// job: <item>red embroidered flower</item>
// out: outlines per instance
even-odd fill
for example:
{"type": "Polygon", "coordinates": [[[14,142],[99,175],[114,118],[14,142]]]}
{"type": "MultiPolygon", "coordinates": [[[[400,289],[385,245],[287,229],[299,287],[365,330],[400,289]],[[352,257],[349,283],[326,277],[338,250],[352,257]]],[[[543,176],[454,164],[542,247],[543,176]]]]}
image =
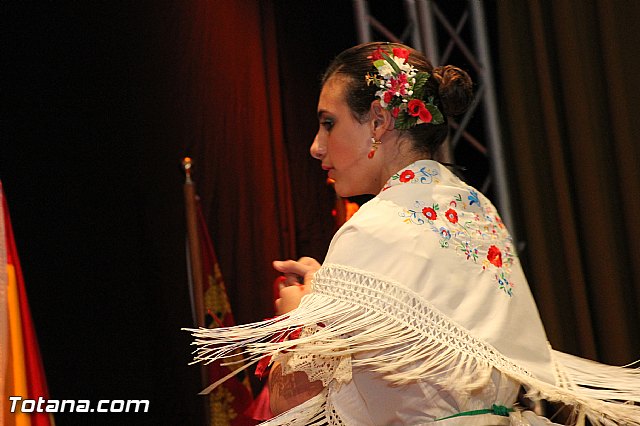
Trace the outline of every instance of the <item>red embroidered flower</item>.
{"type": "Polygon", "coordinates": [[[501,267],[502,265],[502,258],[500,249],[494,245],[491,245],[488,251],[487,258],[491,264],[492,264],[497,267],[501,267]]]}
{"type": "Polygon", "coordinates": [[[423,215],[429,220],[434,220],[437,218],[437,214],[435,210],[433,208],[429,207],[425,207],[422,211],[423,215]]]}
{"type": "Polygon", "coordinates": [[[418,116],[419,114],[420,109],[425,107],[423,102],[417,99],[413,99],[408,102],[407,107],[408,111],[411,116],[418,116]]]}
{"type": "Polygon", "coordinates": [[[428,109],[427,109],[422,101],[418,99],[413,99],[408,102],[407,107],[408,111],[411,116],[417,117],[424,122],[428,123],[432,121],[432,116],[428,109]]]}
{"type": "Polygon", "coordinates": [[[382,50],[379,46],[368,58],[372,59],[374,61],[383,59],[382,52],[382,50]]]}
{"type": "Polygon", "coordinates": [[[430,123],[432,120],[432,115],[430,111],[426,108],[424,108],[419,111],[419,118],[425,123],[430,123]]]}
{"type": "Polygon", "coordinates": [[[407,182],[413,179],[415,176],[414,172],[411,170],[407,169],[401,173],[399,178],[400,182],[406,183],[407,182]]]}
{"type": "Polygon", "coordinates": [[[404,48],[393,48],[392,51],[394,56],[398,57],[399,58],[404,58],[405,60],[405,62],[408,58],[410,53],[409,50],[408,50],[404,48]]]}
{"type": "Polygon", "coordinates": [[[452,223],[454,224],[458,222],[458,215],[456,211],[452,209],[448,209],[445,213],[446,218],[452,223]]]}
{"type": "Polygon", "coordinates": [[[391,101],[394,95],[394,94],[391,90],[387,90],[389,91],[384,92],[383,99],[385,103],[389,104],[391,101]]]}
{"type": "Polygon", "coordinates": [[[400,74],[400,75],[396,77],[391,79],[389,83],[391,84],[390,90],[395,94],[396,93],[400,93],[398,94],[403,95],[407,94],[405,84],[407,84],[407,75],[405,74],[400,74]]]}

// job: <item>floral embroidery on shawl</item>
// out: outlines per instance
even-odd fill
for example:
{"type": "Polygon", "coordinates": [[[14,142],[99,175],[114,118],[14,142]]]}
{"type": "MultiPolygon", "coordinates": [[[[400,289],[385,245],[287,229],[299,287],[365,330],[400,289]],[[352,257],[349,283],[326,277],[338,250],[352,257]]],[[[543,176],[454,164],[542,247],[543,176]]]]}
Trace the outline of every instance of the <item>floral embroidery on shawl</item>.
{"type": "MultiPolygon", "coordinates": [[[[453,250],[467,261],[475,262],[483,271],[493,274],[498,288],[511,298],[515,285],[510,278],[511,267],[516,256],[512,246],[512,240],[495,208],[473,188],[461,182],[458,193],[446,199],[446,205],[436,202],[442,199],[416,200],[413,206],[405,207],[398,213],[405,223],[427,227],[439,235],[439,244],[442,249],[453,250]]],[[[396,185],[413,184],[441,185],[440,172],[436,169],[425,167],[410,167],[392,176],[383,189],[384,190],[396,185]]]]}
{"type": "Polygon", "coordinates": [[[439,170],[426,167],[421,167],[419,170],[415,171],[410,168],[404,170],[393,175],[385,185],[382,190],[383,192],[398,183],[411,183],[426,184],[439,183],[440,181],[438,178],[439,170]]]}

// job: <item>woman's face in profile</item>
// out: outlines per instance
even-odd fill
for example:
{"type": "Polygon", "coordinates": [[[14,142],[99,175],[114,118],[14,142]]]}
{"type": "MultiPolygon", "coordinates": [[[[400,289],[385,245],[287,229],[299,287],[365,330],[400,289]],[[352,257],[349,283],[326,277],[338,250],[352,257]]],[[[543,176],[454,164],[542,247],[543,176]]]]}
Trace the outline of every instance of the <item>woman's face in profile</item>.
{"type": "Polygon", "coordinates": [[[346,102],[344,94],[345,82],[343,78],[333,76],[324,84],[319,98],[318,109],[319,129],[310,150],[312,157],[321,160],[323,169],[328,171],[328,177],[335,181],[335,189],[337,194],[344,197],[365,194],[376,194],[380,189],[378,182],[373,176],[377,176],[376,169],[378,162],[368,158],[368,154],[372,147],[370,124],[367,119],[363,124],[356,119],[346,102]]]}

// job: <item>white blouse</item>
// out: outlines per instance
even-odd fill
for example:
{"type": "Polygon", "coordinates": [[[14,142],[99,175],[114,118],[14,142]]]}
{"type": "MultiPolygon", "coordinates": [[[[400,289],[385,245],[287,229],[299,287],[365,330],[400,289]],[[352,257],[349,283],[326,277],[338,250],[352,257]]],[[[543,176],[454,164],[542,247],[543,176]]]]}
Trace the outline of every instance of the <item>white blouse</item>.
{"type": "Polygon", "coordinates": [[[227,356],[234,348],[243,348],[249,361],[269,354],[282,365],[284,372],[305,371],[311,381],[322,380],[325,389],[318,396],[263,424],[267,425],[448,425],[551,424],[547,420],[514,405],[521,385],[533,400],[547,399],[572,405],[596,424],[602,417],[640,426],[640,407],[610,403],[602,400],[626,399],[640,402],[640,373],[632,370],[601,365],[550,349],[539,315],[510,236],[494,206],[483,195],[435,161],[422,160],[407,166],[390,178],[379,195],[367,203],[335,234],[322,267],[314,275],[312,293],[304,297],[297,309],[272,320],[224,329],[193,330],[197,346],[196,361],[213,361],[227,356]],[[281,339],[301,329],[299,338],[281,339]]]}
{"type": "MultiPolygon", "coordinates": [[[[442,327],[451,333],[473,331],[467,338],[472,342],[457,341],[469,351],[485,350],[482,340],[503,346],[521,345],[516,351],[539,352],[530,358],[544,366],[543,373],[551,372],[547,341],[536,308],[517,260],[511,239],[495,209],[487,199],[436,162],[420,161],[400,171],[389,180],[380,194],[361,208],[335,235],[325,261],[314,282],[315,291],[328,285],[326,294],[341,292],[348,299],[359,299],[358,291],[368,292],[383,301],[387,298],[409,297],[411,302],[441,315],[442,327]],[[382,287],[394,287],[403,295],[393,294],[382,287]],[[368,277],[358,290],[353,287],[364,276],[368,277]],[[461,325],[457,331],[451,319],[461,325]]],[[[402,384],[393,383],[366,366],[352,368],[350,380],[332,376],[340,385],[330,386],[326,397],[336,424],[357,425],[403,425],[428,423],[464,412],[490,409],[494,404],[513,409],[521,384],[494,368],[466,375],[450,361],[445,370],[434,373],[422,371],[418,378],[402,384]],[[460,387],[449,385],[459,379],[460,387]]],[[[375,359],[404,347],[415,349],[416,361],[390,358],[396,373],[443,360],[454,360],[458,355],[436,341],[443,338],[436,322],[422,323],[420,312],[406,312],[400,304],[382,303],[374,309],[396,317],[405,317],[419,329],[425,341],[408,343],[380,335],[381,345],[391,345],[393,349],[352,353],[352,363],[375,359]]],[[[478,414],[439,420],[440,424],[471,424],[480,420],[478,414]]],[[[486,423],[488,415],[494,424],[508,424],[510,418],[486,413],[481,420],[486,423]]],[[[288,365],[290,370],[299,369],[293,355],[288,365]]],[[[546,380],[553,381],[553,376],[545,375],[546,380]]],[[[375,322],[364,326],[375,328],[375,322]]]]}

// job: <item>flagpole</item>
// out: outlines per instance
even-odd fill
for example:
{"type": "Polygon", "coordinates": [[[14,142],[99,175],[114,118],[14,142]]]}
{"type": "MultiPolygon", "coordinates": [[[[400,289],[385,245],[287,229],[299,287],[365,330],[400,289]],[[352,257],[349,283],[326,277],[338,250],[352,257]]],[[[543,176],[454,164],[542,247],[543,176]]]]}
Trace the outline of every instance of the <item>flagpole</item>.
{"type": "Polygon", "coordinates": [[[202,256],[200,239],[198,234],[197,217],[196,194],[195,185],[191,177],[192,161],[190,157],[185,157],[182,162],[183,169],[185,173],[184,193],[185,205],[185,212],[186,220],[191,278],[193,285],[191,298],[193,303],[192,310],[195,314],[194,325],[197,327],[204,327],[204,320],[205,316],[204,309],[205,304],[203,299],[204,295],[202,256]]]}
{"type": "MultiPolygon", "coordinates": [[[[185,157],[182,162],[183,169],[185,174],[185,182],[183,186],[184,199],[185,203],[185,215],[187,231],[188,264],[189,268],[190,296],[192,307],[193,320],[196,327],[205,327],[204,318],[205,320],[204,286],[203,279],[204,275],[200,237],[198,231],[197,200],[195,185],[191,177],[192,161],[190,157],[185,157]]],[[[203,405],[204,425],[211,425],[209,402],[209,398],[206,398],[203,405]]],[[[205,366],[201,364],[201,378],[203,387],[208,385],[208,374],[205,366]]]]}

